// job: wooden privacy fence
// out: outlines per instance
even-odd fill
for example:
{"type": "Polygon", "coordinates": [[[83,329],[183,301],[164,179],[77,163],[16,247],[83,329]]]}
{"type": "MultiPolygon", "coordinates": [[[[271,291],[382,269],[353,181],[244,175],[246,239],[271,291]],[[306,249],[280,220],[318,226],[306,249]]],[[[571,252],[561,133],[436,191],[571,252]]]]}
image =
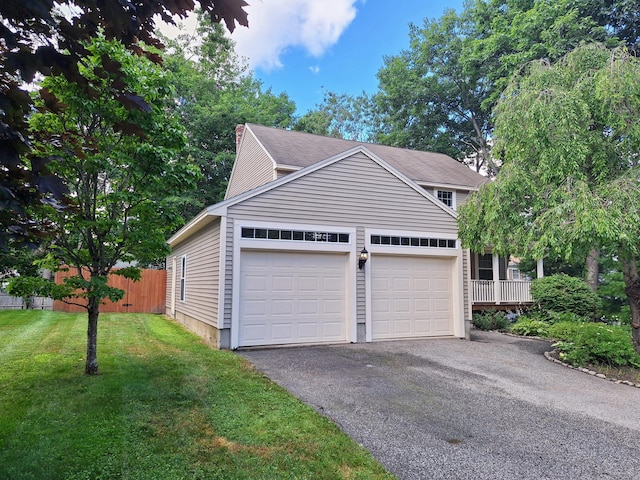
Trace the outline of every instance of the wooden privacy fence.
{"type": "MultiPolygon", "coordinates": [[[[152,270],[144,269],[140,280],[135,282],[118,275],[110,275],[107,284],[112,287],[121,289],[125,291],[125,295],[118,303],[105,299],[100,311],[108,313],[165,313],[166,275],[166,270],[152,270]]],[[[75,305],[70,305],[60,301],[55,301],[52,310],[66,312],[84,312],[85,308],[75,305]]],[[[55,282],[60,285],[65,278],[76,275],[77,269],[71,269],[67,271],[58,271],[55,276],[55,282]]],[[[87,304],[85,299],[70,299],[71,302],[87,304]]]]}

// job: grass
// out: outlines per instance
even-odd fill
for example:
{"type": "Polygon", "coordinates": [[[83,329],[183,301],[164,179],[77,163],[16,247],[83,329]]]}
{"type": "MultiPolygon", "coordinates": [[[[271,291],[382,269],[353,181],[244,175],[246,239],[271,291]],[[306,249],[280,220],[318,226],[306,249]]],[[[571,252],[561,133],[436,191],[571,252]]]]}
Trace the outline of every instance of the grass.
{"type": "Polygon", "coordinates": [[[393,478],[361,447],[344,434],[332,423],[257,372],[244,360],[231,352],[212,350],[180,326],[161,316],[137,314],[101,314],[98,343],[99,376],[88,377],[83,374],[86,339],[86,315],[36,311],[0,311],[0,479],[91,479],[386,479],[393,478]]]}

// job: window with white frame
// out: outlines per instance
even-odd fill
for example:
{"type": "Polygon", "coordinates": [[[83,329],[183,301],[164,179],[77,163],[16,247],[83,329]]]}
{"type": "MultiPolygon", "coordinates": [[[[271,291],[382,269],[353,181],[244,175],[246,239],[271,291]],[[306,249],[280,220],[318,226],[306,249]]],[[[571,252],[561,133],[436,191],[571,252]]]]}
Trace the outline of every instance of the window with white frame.
{"type": "Polygon", "coordinates": [[[451,208],[454,208],[454,193],[453,191],[443,190],[437,190],[437,196],[438,200],[439,200],[446,205],[451,208]]]}
{"type": "Polygon", "coordinates": [[[184,302],[186,299],[186,277],[187,259],[186,255],[181,257],[181,262],[180,285],[180,301],[184,302]]]}

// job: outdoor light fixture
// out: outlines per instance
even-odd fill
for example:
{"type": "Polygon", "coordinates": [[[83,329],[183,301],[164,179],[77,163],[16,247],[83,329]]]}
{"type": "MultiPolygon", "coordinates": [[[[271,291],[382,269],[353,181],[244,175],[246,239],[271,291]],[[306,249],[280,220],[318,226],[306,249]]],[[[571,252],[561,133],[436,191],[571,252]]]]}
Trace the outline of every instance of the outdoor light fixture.
{"type": "Polygon", "coordinates": [[[361,252],[360,252],[358,265],[360,270],[361,269],[362,269],[367,261],[368,259],[368,250],[367,252],[366,248],[363,248],[361,252]]]}

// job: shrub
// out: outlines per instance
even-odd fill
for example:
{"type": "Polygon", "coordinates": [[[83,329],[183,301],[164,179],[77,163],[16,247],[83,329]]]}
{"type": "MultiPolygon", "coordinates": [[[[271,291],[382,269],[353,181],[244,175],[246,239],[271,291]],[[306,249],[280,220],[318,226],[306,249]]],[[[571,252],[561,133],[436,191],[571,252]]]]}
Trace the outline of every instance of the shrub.
{"type": "Polygon", "coordinates": [[[576,315],[583,317],[593,318],[599,306],[600,301],[598,296],[590,290],[587,284],[581,279],[563,274],[558,274],[536,279],[532,282],[531,289],[531,295],[535,303],[540,310],[544,312],[571,312],[576,315]]]}
{"type": "Polygon", "coordinates": [[[473,314],[472,322],[475,327],[483,331],[496,330],[506,330],[509,324],[509,320],[503,312],[492,309],[482,312],[473,314]]]}
{"type": "Polygon", "coordinates": [[[567,362],[579,366],[592,363],[614,366],[624,366],[629,365],[640,368],[640,357],[635,351],[631,342],[629,327],[608,325],[603,323],[587,323],[561,322],[553,325],[549,329],[549,336],[561,340],[553,345],[560,353],[560,357],[567,362]]]}
{"type": "Polygon", "coordinates": [[[564,311],[566,312],[548,311],[546,314],[546,318],[548,323],[552,324],[564,322],[582,323],[589,322],[590,318],[578,315],[572,312],[564,311]]]}
{"type": "Polygon", "coordinates": [[[510,327],[510,332],[518,335],[547,337],[550,325],[546,322],[525,317],[522,317],[510,327]]]}

